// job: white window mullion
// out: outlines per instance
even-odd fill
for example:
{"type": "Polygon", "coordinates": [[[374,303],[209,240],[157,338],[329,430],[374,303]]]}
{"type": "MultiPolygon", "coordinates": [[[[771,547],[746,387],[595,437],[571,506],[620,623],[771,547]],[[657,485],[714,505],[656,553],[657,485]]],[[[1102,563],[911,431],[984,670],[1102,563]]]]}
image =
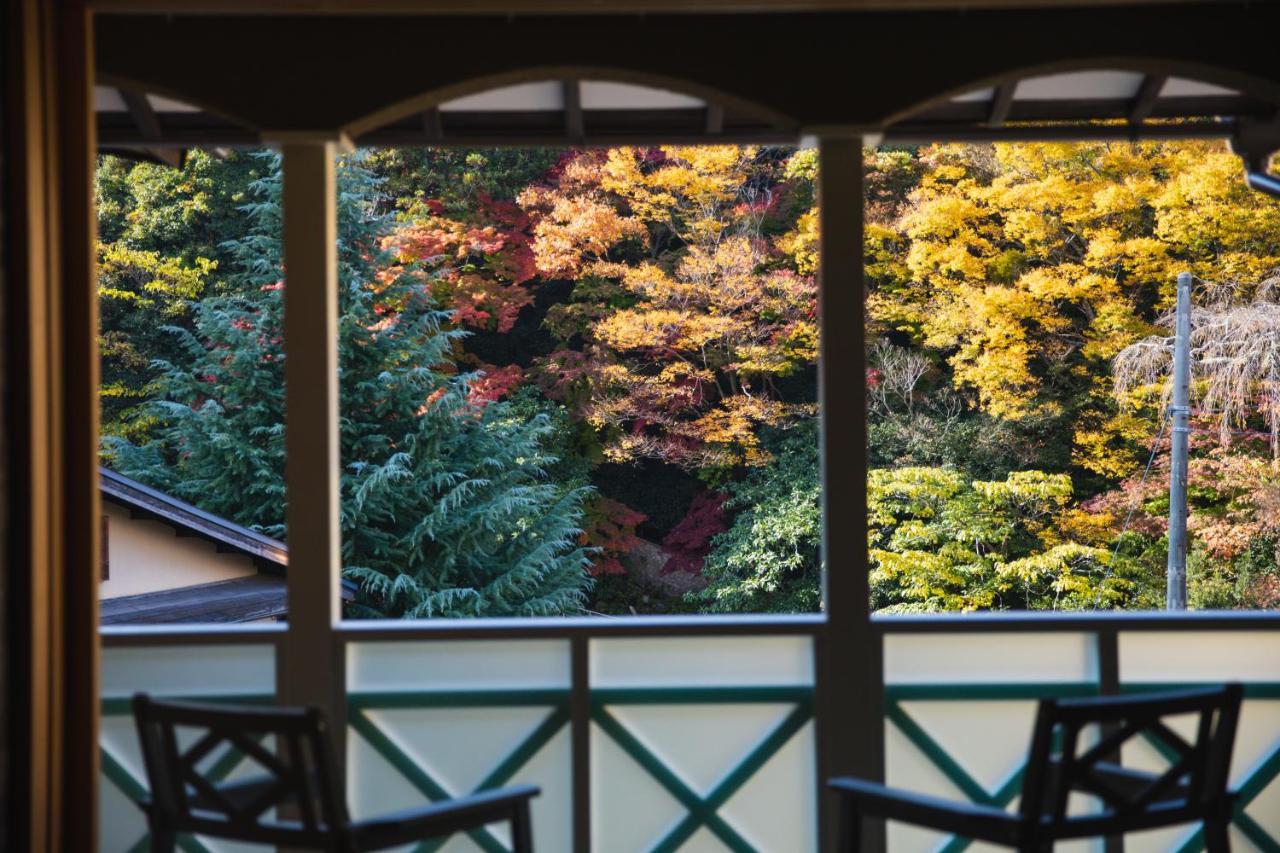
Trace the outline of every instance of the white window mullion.
{"type": "Polygon", "coordinates": [[[339,516],[340,484],[338,352],[337,203],[334,142],[308,141],[283,144],[283,233],[285,268],[285,311],[284,332],[286,400],[285,422],[288,565],[288,630],[277,665],[277,691],[280,704],[320,706],[328,714],[339,758],[345,722],[345,666],[333,631],[340,617],[338,589],[341,565],[339,516]]]}

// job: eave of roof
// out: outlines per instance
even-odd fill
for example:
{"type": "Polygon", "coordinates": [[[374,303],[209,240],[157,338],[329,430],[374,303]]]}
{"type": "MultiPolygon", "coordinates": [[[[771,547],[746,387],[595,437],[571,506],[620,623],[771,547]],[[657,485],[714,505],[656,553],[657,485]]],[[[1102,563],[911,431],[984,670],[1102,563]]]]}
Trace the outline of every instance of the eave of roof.
{"type": "Polygon", "coordinates": [[[136,516],[152,519],[168,524],[188,534],[210,541],[220,549],[242,554],[251,558],[260,566],[269,569],[286,567],[288,550],[285,544],[205,511],[100,465],[99,472],[99,485],[103,498],[127,509],[136,516]]]}

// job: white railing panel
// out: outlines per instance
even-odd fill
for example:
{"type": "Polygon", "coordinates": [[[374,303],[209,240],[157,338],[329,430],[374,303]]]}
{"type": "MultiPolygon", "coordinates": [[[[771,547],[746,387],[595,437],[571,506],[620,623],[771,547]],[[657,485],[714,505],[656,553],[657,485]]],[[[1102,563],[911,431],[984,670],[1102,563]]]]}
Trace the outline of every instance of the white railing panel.
{"type": "Polygon", "coordinates": [[[760,851],[797,852],[817,849],[814,727],[811,720],[813,668],[810,637],[625,638],[592,640],[589,657],[590,685],[597,705],[591,743],[591,789],[593,849],[631,851],[680,842],[679,850],[725,850],[727,838],[760,851]],[[688,799],[707,802],[714,817],[706,823],[690,817],[688,799]]]}
{"type": "Polygon", "coordinates": [[[441,640],[417,641],[396,640],[392,641],[350,643],[347,648],[348,691],[394,691],[540,688],[568,687],[570,682],[569,643],[563,640],[441,640]]]}
{"type": "MultiPolygon", "coordinates": [[[[535,845],[540,850],[572,849],[572,802],[571,757],[567,707],[570,684],[570,644],[563,640],[444,640],[349,643],[347,652],[349,720],[347,743],[348,796],[353,817],[364,817],[497,786],[528,783],[539,786],[543,793],[532,802],[535,845]],[[517,766],[494,782],[493,776],[514,760],[517,766]]],[[[452,838],[441,851],[458,853],[481,850],[472,838],[463,835],[452,838]]],[[[509,841],[509,827],[493,826],[488,831],[504,845],[509,841]]]]}
{"type": "Polygon", "coordinates": [[[885,679],[887,684],[945,684],[959,682],[1002,682],[1087,681],[1097,677],[1094,659],[1095,642],[1092,636],[1085,633],[1055,632],[1036,633],[1008,632],[975,633],[954,633],[888,634],[884,642],[885,679]]]}
{"type": "Polygon", "coordinates": [[[818,803],[803,780],[816,779],[816,758],[813,723],[809,722],[770,761],[761,772],[747,782],[721,809],[721,813],[759,851],[813,851],[818,849],[816,808],[818,803]]]}
{"type": "MultiPolygon", "coordinates": [[[[986,699],[956,698],[950,690],[983,685],[1083,684],[1097,680],[1096,643],[1091,634],[1068,632],[895,633],[884,636],[885,679],[892,699],[892,687],[898,684],[937,690],[926,698],[901,700],[886,722],[886,779],[890,785],[963,802],[970,798],[903,730],[902,725],[915,728],[961,768],[974,785],[993,795],[1005,789],[1025,760],[1036,709],[1035,699],[986,699]],[[899,713],[902,726],[892,720],[899,713]]],[[[894,822],[888,828],[888,849],[897,853],[933,852],[946,842],[948,836],[894,822]]],[[[1059,844],[1062,851],[1101,851],[1099,843],[1059,844]]],[[[975,843],[966,849],[977,851],[1000,849],[975,843]]],[[[1072,809],[1087,810],[1091,805],[1082,799],[1072,809]]],[[[1015,790],[1007,806],[1016,809],[1015,790]]]]}
{"type": "Polygon", "coordinates": [[[1119,636],[1120,677],[1128,683],[1177,681],[1182,682],[1220,682],[1230,679],[1246,681],[1280,681],[1280,631],[1201,631],[1191,632],[1126,632],[1119,636]]]}
{"type": "Polygon", "coordinates": [[[593,688],[628,687],[691,686],[813,685],[812,641],[804,636],[756,637],[729,636],[697,638],[681,637],[627,638],[595,640],[591,643],[590,680],[593,688]]]}

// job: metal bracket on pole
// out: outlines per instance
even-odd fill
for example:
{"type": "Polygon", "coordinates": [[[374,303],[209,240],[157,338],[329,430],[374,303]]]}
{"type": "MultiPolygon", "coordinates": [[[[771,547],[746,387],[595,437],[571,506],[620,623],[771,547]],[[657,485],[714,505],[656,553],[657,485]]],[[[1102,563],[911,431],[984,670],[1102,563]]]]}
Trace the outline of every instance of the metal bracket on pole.
{"type": "Polygon", "coordinates": [[[1236,129],[1230,140],[1230,149],[1244,160],[1247,185],[1256,190],[1280,198],[1280,176],[1270,174],[1269,168],[1272,155],[1280,149],[1280,119],[1261,120],[1242,117],[1236,121],[1236,129]]]}

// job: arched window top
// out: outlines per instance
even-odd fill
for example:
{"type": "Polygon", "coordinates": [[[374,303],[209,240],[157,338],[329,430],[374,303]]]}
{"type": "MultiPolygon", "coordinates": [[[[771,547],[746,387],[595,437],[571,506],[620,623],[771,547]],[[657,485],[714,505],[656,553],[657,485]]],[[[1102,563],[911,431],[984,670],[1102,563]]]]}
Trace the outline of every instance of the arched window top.
{"type": "Polygon", "coordinates": [[[1220,83],[1175,74],[1122,68],[1092,68],[1017,75],[935,100],[889,124],[885,139],[899,142],[935,140],[970,141],[1088,137],[1164,137],[1230,135],[1239,118],[1263,118],[1275,114],[1276,104],[1220,83]]]}
{"type": "MultiPolygon", "coordinates": [[[[662,142],[794,142],[798,137],[796,125],[751,105],[678,91],[666,86],[621,80],[555,76],[494,85],[432,100],[428,107],[409,102],[394,110],[394,118],[373,122],[374,127],[354,133],[354,141],[361,145],[452,145],[459,146],[524,145],[640,144],[662,142]]],[[[101,84],[94,89],[101,149],[168,161],[182,148],[257,145],[265,142],[268,134],[236,123],[196,105],[163,95],[101,84]]]]}

